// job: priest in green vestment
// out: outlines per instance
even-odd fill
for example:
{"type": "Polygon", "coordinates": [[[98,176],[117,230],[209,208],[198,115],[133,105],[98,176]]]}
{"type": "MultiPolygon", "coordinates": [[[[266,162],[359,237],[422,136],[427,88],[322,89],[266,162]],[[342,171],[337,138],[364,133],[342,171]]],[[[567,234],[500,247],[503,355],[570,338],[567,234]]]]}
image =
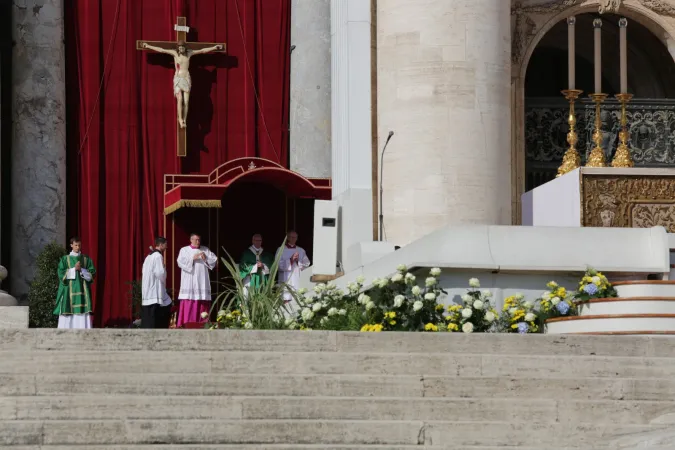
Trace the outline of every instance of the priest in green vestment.
{"type": "Polygon", "coordinates": [[[252,238],[252,245],[244,251],[240,259],[239,264],[240,276],[246,288],[253,287],[258,288],[262,285],[267,282],[274,259],[272,254],[263,250],[262,245],[262,236],[256,233],[252,238]]]}
{"type": "Polygon", "coordinates": [[[90,286],[94,279],[96,271],[92,259],[81,253],[81,240],[75,236],[70,241],[72,251],[68,255],[64,255],[59,262],[58,271],[59,283],[54,314],[59,316],[58,327],[69,329],[92,328],[91,320],[92,308],[91,290],[90,286]]]}

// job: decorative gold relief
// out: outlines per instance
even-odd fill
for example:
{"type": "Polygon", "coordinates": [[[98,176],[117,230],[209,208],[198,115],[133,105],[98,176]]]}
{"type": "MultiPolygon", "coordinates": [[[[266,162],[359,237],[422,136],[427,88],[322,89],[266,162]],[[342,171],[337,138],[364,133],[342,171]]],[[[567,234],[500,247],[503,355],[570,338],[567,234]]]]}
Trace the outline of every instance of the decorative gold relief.
{"type": "Polygon", "coordinates": [[[656,176],[610,175],[596,175],[582,174],[582,225],[589,227],[611,227],[644,228],[656,226],[663,226],[670,232],[675,232],[675,174],[671,177],[662,175],[656,176]]]}

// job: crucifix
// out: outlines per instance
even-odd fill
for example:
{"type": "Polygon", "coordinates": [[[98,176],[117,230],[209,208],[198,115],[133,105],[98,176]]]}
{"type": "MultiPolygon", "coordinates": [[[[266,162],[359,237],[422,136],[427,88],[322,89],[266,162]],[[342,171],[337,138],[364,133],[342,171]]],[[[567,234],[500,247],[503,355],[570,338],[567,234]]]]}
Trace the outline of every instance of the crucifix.
{"type": "Polygon", "coordinates": [[[177,119],[178,123],[177,134],[177,155],[182,157],[186,155],[187,142],[186,137],[186,124],[191,86],[191,80],[189,72],[190,58],[195,55],[216,52],[225,52],[226,47],[225,43],[214,43],[186,42],[188,29],[185,17],[178,17],[174,28],[177,33],[177,41],[151,41],[137,40],[136,45],[136,50],[149,50],[170,55],[174,58],[175,70],[173,81],[173,91],[177,104],[177,119]]]}

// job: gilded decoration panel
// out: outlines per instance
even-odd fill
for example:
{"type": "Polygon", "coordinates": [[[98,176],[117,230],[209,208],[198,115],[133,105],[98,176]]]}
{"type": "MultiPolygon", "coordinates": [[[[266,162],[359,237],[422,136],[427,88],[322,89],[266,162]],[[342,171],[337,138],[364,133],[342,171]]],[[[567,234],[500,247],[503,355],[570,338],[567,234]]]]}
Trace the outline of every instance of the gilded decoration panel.
{"type": "Polygon", "coordinates": [[[634,176],[584,175],[582,181],[582,225],[589,227],[610,227],[647,228],[655,226],[663,226],[671,233],[675,233],[675,177],[663,176],[634,176]]]}

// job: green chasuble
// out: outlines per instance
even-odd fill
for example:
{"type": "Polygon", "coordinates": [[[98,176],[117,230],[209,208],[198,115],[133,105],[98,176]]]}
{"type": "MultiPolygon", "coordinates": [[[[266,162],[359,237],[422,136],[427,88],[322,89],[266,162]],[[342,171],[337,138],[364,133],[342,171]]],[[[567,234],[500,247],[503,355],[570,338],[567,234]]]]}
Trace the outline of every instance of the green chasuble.
{"type": "Polygon", "coordinates": [[[271,253],[265,252],[261,249],[259,255],[256,255],[254,248],[252,246],[245,250],[240,259],[239,264],[240,276],[242,280],[249,276],[250,276],[250,287],[259,287],[268,280],[269,275],[263,275],[263,269],[258,269],[257,273],[251,273],[251,271],[255,266],[258,260],[259,259],[270,271],[275,260],[274,259],[271,253]]]}
{"type": "Polygon", "coordinates": [[[59,284],[54,315],[62,315],[83,314],[92,312],[92,306],[90,285],[93,281],[96,270],[90,258],[81,254],[76,256],[70,255],[66,255],[61,258],[58,268],[59,284]],[[79,271],[75,271],[75,279],[67,279],[68,269],[73,268],[79,260],[82,268],[87,270],[92,275],[92,281],[87,281],[83,279],[79,271]]]}

